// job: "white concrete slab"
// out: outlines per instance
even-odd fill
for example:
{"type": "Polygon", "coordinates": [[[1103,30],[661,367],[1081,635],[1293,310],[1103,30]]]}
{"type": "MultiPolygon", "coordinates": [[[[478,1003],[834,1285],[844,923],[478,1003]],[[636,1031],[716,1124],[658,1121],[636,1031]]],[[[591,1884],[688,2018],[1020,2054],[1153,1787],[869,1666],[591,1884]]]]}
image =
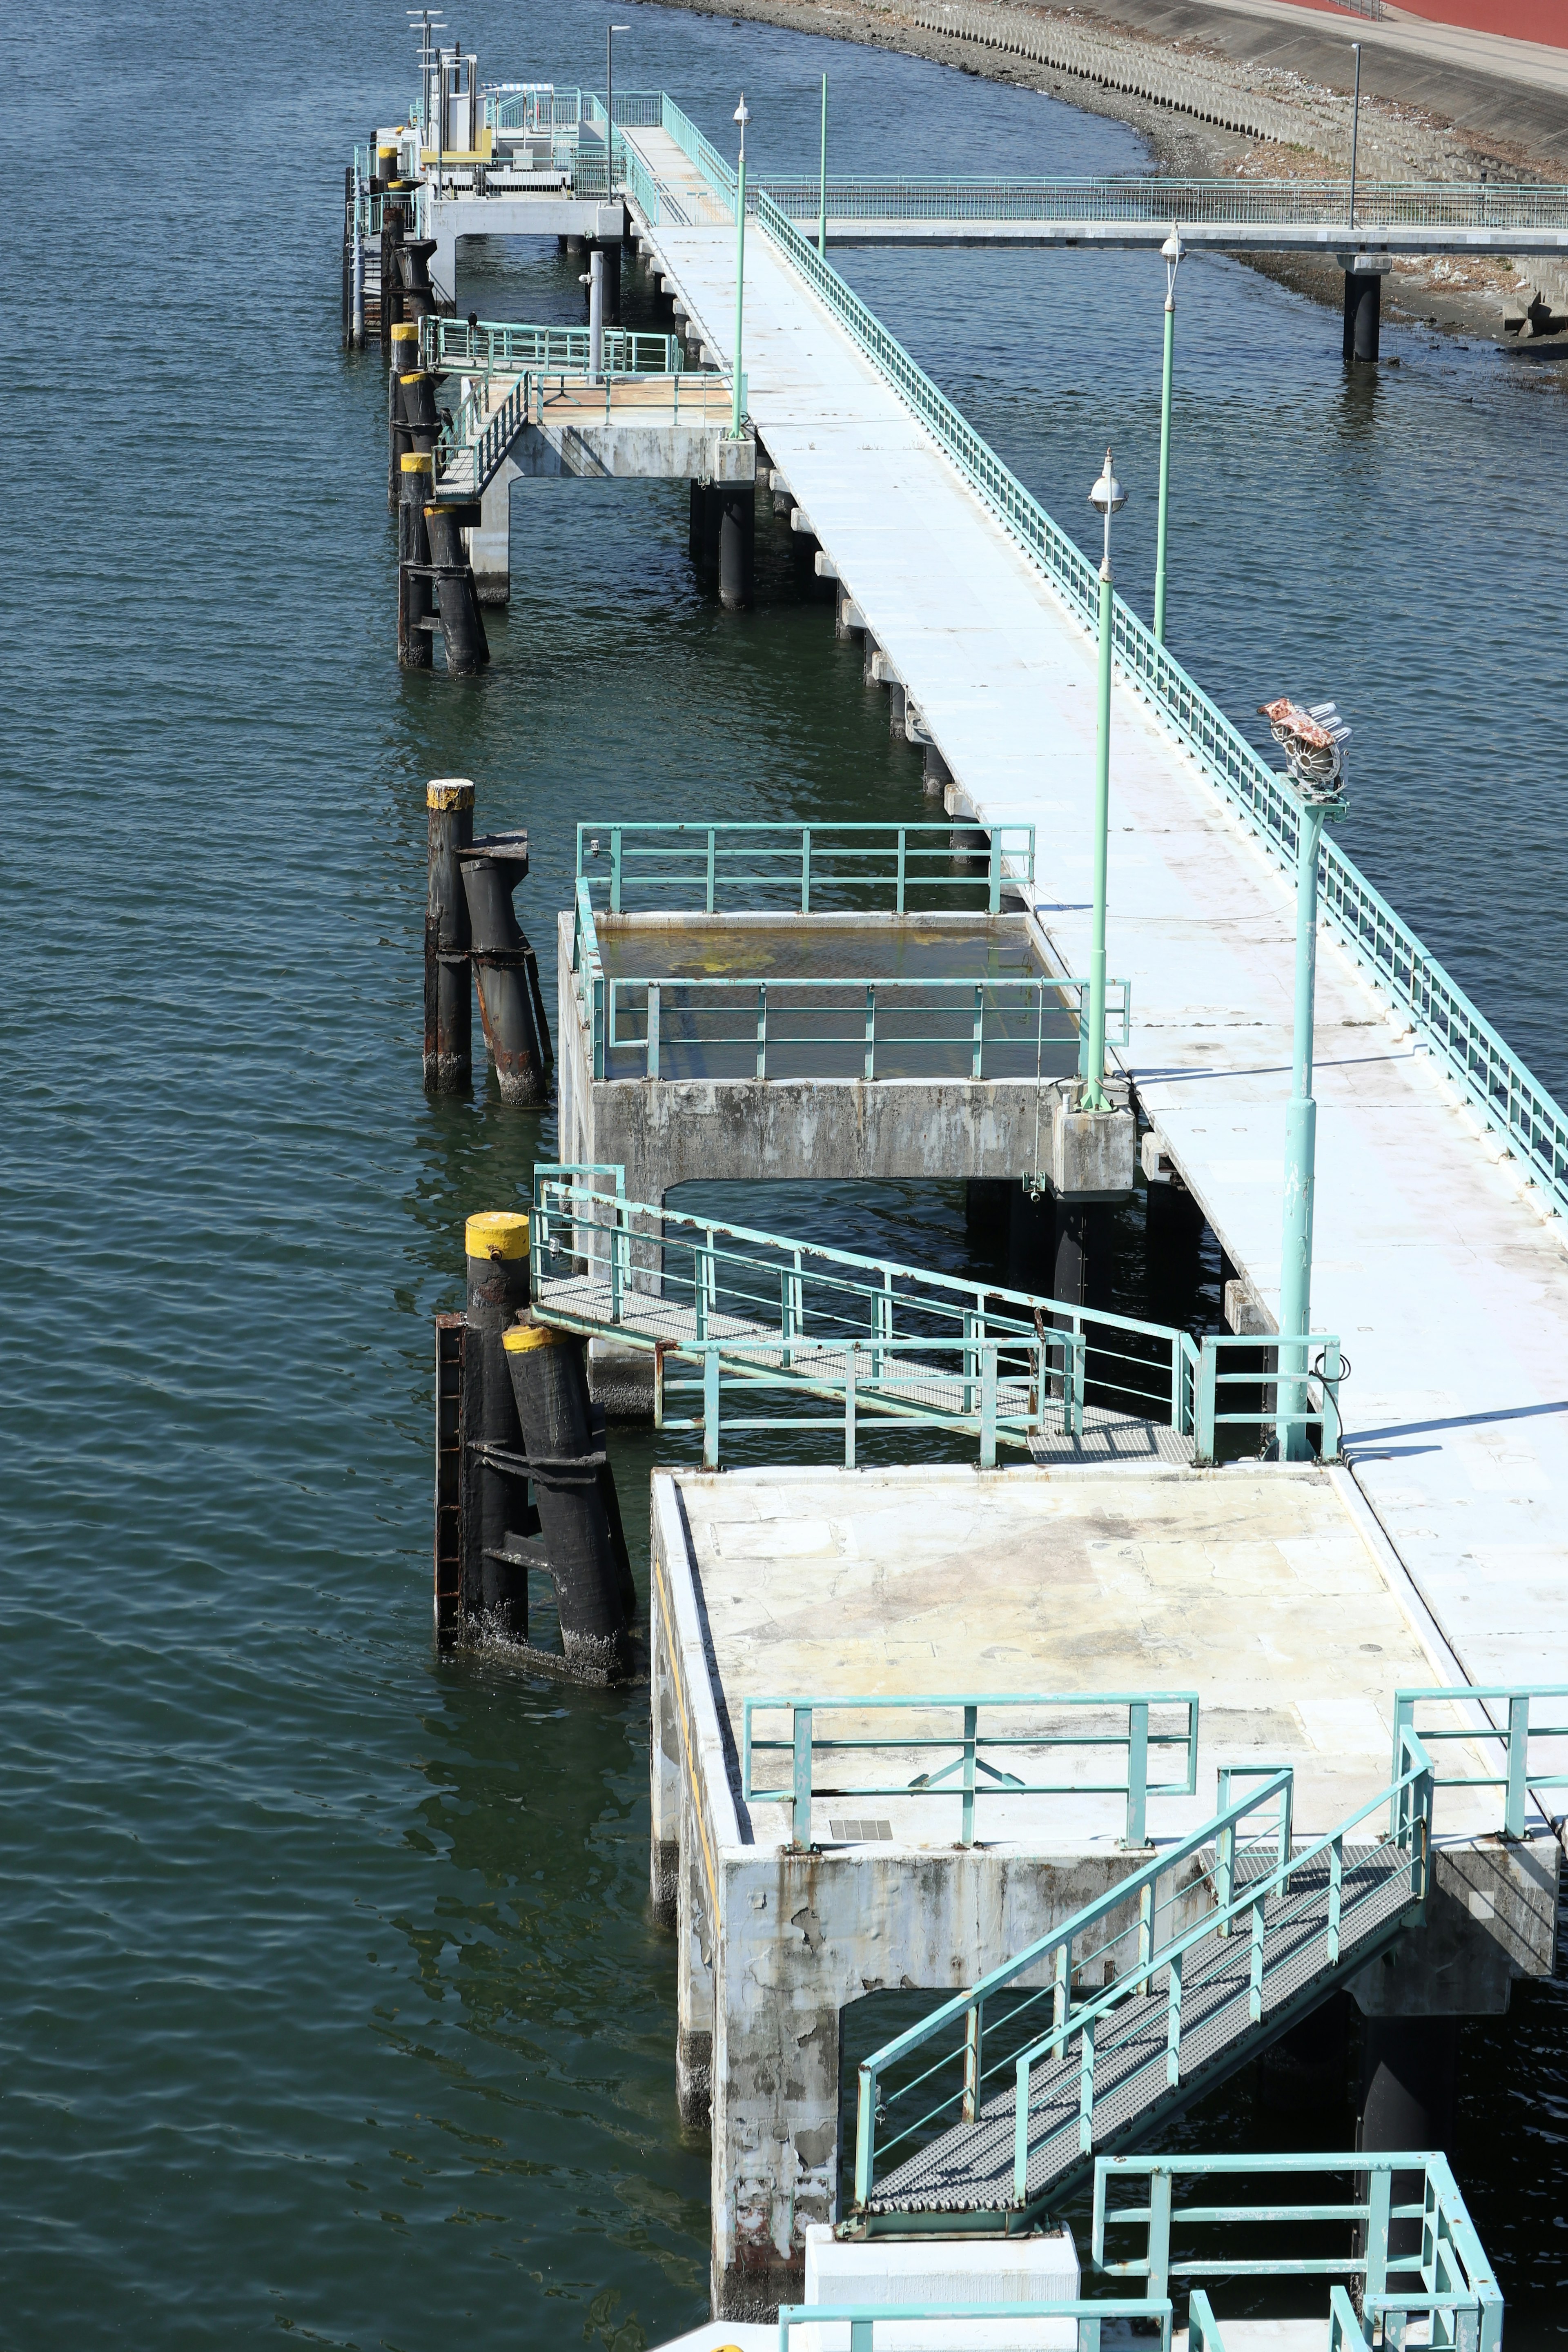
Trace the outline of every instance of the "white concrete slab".
{"type": "MultiPolygon", "coordinates": [[[[1081,2293],[1080,2270],[1071,2231],[1066,2228],[1008,2240],[881,2239],[839,2242],[829,2224],[812,2224],[805,2232],[805,2302],[808,2306],[860,2304],[991,2305],[1076,2300],[1081,2293]]],[[[1074,2318],[1018,2317],[879,2324],[875,2352],[1077,2352],[1078,2325],[1074,2318]]],[[[849,2352],[849,2325],[826,2323],[792,2331],[794,2352],[849,2352]]]]}
{"type": "MultiPolygon", "coordinates": [[[[1568,1254],[1562,1231],[1343,951],[1325,937],[1320,946],[1316,1326],[1340,1333],[1352,1367],[1342,1395],[1356,1476],[1463,1671],[1477,1682],[1568,1682],[1568,1254]]],[[[750,415],[824,548],[916,702],[963,796],[981,819],[1032,820],[1040,844],[1039,917],[1066,970],[1088,968],[1095,716],[1093,642],[892,392],[759,230],[747,239],[746,350],[750,415]]],[[[1110,963],[1131,985],[1136,1024],[1126,1061],[1146,1109],[1232,1257],[1272,1313],[1278,1300],[1284,1107],[1289,1087],[1293,887],[1120,679],[1112,727],[1110,963]]],[[[721,360],[729,353],[734,299],[732,226],[697,219],[651,229],[664,268],[721,360]]],[[[690,168],[662,133],[634,133],[653,167],[689,180],[690,168]]]]}

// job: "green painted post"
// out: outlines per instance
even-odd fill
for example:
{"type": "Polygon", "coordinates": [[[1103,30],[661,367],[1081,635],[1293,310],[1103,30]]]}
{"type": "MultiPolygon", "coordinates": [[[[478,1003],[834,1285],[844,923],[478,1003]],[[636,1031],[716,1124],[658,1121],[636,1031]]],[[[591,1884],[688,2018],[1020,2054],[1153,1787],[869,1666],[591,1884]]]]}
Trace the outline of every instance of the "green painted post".
{"type": "Polygon", "coordinates": [[[877,2078],[868,2068],[862,2066],[858,2073],[855,2186],[855,2204],[864,2208],[871,2191],[874,2164],[877,2078]]]}
{"type": "Polygon", "coordinates": [[[1106,947],[1109,817],[1109,766],[1114,597],[1110,557],[1110,517],[1126,500],[1114,477],[1110,451],[1108,447],[1104,470],[1089,493],[1090,501],[1101,512],[1104,523],[1104,546],[1100,578],[1098,714],[1089,1015],[1087,1077],[1082,1101],[1084,1109],[1100,1112],[1110,1108],[1104,1091],[1106,1008],[1106,947]]]}
{"type": "Polygon", "coordinates": [[[718,1468],[720,1456],[720,1357],[716,1346],[705,1349],[703,1367],[703,1457],[705,1468],[718,1468]]]}
{"type": "Polygon", "coordinates": [[[1297,918],[1292,1093],[1287,1113],[1276,1433],[1282,1460],[1300,1461],[1309,1457],[1306,1335],[1310,1332],[1316,1111],[1313,1095],[1313,1040],[1319,855],[1325,812],[1321,803],[1298,802],[1297,918]]]}
{"type": "Polygon", "coordinates": [[[1173,2177],[1169,2171],[1156,2169],[1149,2177],[1148,2294],[1152,2299],[1163,2299],[1169,2294],[1170,2252],[1173,2200],[1173,2177]]]}
{"type": "Polygon", "coordinates": [[[973,1846],[974,1839],[975,1765],[977,1743],[977,1706],[966,1705],[963,1710],[963,1742],[961,1843],[965,1848],[973,1846]]]}
{"type": "Polygon", "coordinates": [[[1174,289],[1176,271],[1184,249],[1175,225],[1161,251],[1167,265],[1167,293],[1164,316],[1160,470],[1153,634],[1158,643],[1164,643],[1169,478],[1173,358],[1174,289]]]}
{"type": "Polygon", "coordinates": [[[1509,1697],[1505,1835],[1511,1840],[1522,1840],[1525,1831],[1530,1696],[1516,1694],[1509,1697]]]}
{"type": "Polygon", "coordinates": [[[1139,1700],[1129,1703],[1128,1780],[1124,1843],[1131,1848],[1142,1848],[1148,1843],[1146,1822],[1149,1709],[1147,1701],[1139,1700]]]}
{"type": "Polygon", "coordinates": [[[809,1706],[795,1706],[793,1710],[793,1769],[792,1841],[797,1848],[809,1852],[812,1843],[811,1831],[813,1711],[809,1706]]]}
{"type": "Polygon", "coordinates": [[[743,292],[745,225],[745,162],[744,142],[745,126],[750,118],[742,93],[734,119],[741,130],[736,190],[736,290],[731,421],[730,437],[736,440],[742,436],[743,404],[742,367],[743,292]]]}
{"type": "Polygon", "coordinates": [[[821,128],[818,249],[819,258],[826,259],[826,206],[827,111],[827,77],[825,71],[822,77],[821,100],[821,128]]]}

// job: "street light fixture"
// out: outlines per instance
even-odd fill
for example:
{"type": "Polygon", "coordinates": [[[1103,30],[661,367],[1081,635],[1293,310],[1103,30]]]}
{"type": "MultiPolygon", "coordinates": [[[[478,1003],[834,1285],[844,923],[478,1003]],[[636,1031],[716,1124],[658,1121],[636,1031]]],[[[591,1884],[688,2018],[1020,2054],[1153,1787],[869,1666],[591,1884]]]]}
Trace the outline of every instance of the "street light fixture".
{"type": "Polygon", "coordinates": [[[733,120],[740,128],[740,137],[736,199],[736,299],[734,344],[732,364],[732,410],[730,437],[738,440],[742,435],[744,404],[742,365],[742,356],[744,242],[746,201],[745,196],[745,128],[751,118],[742,91],[733,120]]]}
{"type": "Polygon", "coordinates": [[[1331,701],[1304,708],[1285,696],[1259,709],[1283,751],[1297,795],[1297,914],[1292,1091],[1287,1112],[1276,1424],[1281,1458],[1307,1459],[1307,1337],[1310,1330],[1315,1163],[1315,1101],[1312,1096],[1318,873],[1322,825],[1339,815],[1345,806],[1343,747],[1352,731],[1331,701]]]}
{"type": "Polygon", "coordinates": [[[1106,954],[1109,812],[1109,767],[1113,605],[1110,541],[1110,517],[1126,503],[1126,494],[1114,476],[1111,451],[1108,446],[1103,470],[1089,493],[1089,501],[1102,515],[1104,526],[1103,555],[1100,572],[1099,665],[1093,905],[1090,963],[1089,1034],[1084,1109],[1104,1112],[1111,1108],[1105,1093],[1106,954]]]}
{"type": "Polygon", "coordinates": [[[1176,224],[1160,249],[1167,269],[1167,291],[1164,318],[1161,443],[1154,616],[1153,628],[1156,640],[1163,645],[1164,640],[1168,505],[1173,351],[1174,289],[1177,269],[1184,250],[1176,224]]]}
{"type": "Polygon", "coordinates": [[[818,250],[819,258],[826,258],[827,104],[827,77],[825,71],[822,76],[818,250]]]}

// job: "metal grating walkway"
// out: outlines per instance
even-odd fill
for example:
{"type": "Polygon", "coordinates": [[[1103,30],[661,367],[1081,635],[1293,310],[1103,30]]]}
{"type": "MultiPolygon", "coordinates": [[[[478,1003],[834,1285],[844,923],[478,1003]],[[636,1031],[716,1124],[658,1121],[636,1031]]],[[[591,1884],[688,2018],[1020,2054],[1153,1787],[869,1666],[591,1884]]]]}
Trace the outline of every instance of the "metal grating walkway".
{"type": "MultiPolygon", "coordinates": [[[[1409,1908],[1410,1855],[1395,1844],[1345,1851],[1343,1884],[1344,1921],[1338,1963],[1328,1958],[1329,1864],[1326,1854],[1294,1876],[1289,1895],[1272,1897],[1265,1905],[1265,1938],[1270,1948],[1262,2021],[1255,2025],[1249,2011],[1250,1938],[1244,1933],[1210,1937],[1192,1948],[1184,1960],[1181,2008],[1184,2080],[1174,2088],[1167,2081],[1168,2001],[1162,1970],[1151,1993],[1132,1996],[1101,2025],[1094,2060],[1094,2153],[1151,2129],[1163,2115],[1244,2063],[1269,2034],[1270,2021],[1317,1981],[1324,1990],[1373,1958],[1409,1908]]],[[[1014,2206],[1015,2094],[1010,2088],[985,2102],[975,2123],[953,2127],[877,2183],[865,2210],[874,2215],[996,2212],[1014,2206]]],[[[1079,2147],[1080,2059],[1071,2043],[1067,2057],[1037,2074],[1030,2101],[1028,2194],[1031,2204],[1064,2189],[1090,2158],[1079,2147]]],[[[1247,1872],[1238,1864],[1238,1890],[1247,1872]]]]}

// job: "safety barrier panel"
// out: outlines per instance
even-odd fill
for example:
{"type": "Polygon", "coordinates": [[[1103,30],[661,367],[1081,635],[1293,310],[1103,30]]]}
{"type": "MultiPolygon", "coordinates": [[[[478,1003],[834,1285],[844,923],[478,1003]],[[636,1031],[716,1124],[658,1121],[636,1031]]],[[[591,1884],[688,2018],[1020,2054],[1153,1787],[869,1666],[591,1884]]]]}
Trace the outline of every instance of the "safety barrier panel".
{"type": "MultiPolygon", "coordinates": [[[[420,320],[420,364],[438,372],[490,373],[531,371],[586,377],[592,352],[588,327],[468,320],[443,315],[430,315],[420,320]]],[[[684,347],[679,336],[607,327],[602,335],[604,372],[611,374],[658,375],[681,372],[685,366],[684,347]]]]}
{"type": "MultiPolygon", "coordinates": [[[[1440,1067],[1509,1146],[1559,1213],[1568,1210],[1568,1115],[1350,860],[1325,835],[1319,866],[1323,917],[1388,1001],[1407,1017],[1440,1067]]],[[[840,277],[764,194],[756,205],[759,224],[837,320],[846,327],[987,507],[1036,563],[1092,635],[1098,629],[1098,570],[840,277]]],[[[1150,704],[1168,731],[1281,864],[1294,871],[1299,803],[1286,779],[1268,765],[1119,596],[1113,603],[1113,644],[1124,681],[1150,704]]]]}
{"type": "Polygon", "coordinates": [[[1193,1795],[1196,1789],[1199,1697],[1194,1692],[916,1695],[895,1696],[753,1696],[743,1702],[742,1794],[748,1802],[777,1801],[791,1806],[791,1844],[805,1851],[812,1845],[811,1807],[814,1797],[960,1797],[962,1846],[973,1844],[977,1795],[1124,1795],[1126,1845],[1145,1844],[1147,1801],[1150,1796],[1193,1795]],[[1086,1751],[1096,1764],[1106,1748],[1121,1750],[1124,1766],[1116,1780],[1023,1780],[988,1760],[994,1752],[1086,1751]],[[932,1751],[952,1760],[922,1770],[911,1780],[817,1784],[814,1760],[818,1757],[890,1752],[901,1758],[932,1751]],[[823,1716],[900,1714],[927,1721],[932,1715],[958,1710],[962,1729],[945,1732],[921,1729],[818,1738],[815,1727],[823,1716]],[[981,1730],[980,1714],[1022,1710],[1034,1716],[1085,1710],[1122,1718],[1122,1727],[1050,1732],[1035,1724],[1021,1731],[981,1730]],[[790,1783],[783,1789],[757,1787],[752,1771],[755,1758],[779,1754],[791,1758],[790,1783]],[[1150,1749],[1163,1747],[1182,1748],[1186,1768],[1181,1780],[1150,1782],[1150,1749]],[[790,1738],[759,1737],[754,1728],[755,1717],[782,1713],[790,1716],[790,1738]],[[1181,1710],[1185,1719],[1180,1730],[1151,1728],[1151,1710],[1181,1710]]]}
{"type": "MultiPolygon", "coordinates": [[[[1498,1789],[1504,1791],[1501,1828],[1506,1838],[1525,1837],[1529,1798],[1542,1790],[1568,1788],[1568,1743],[1548,1757],[1531,1749],[1531,1742],[1568,1742],[1568,1723],[1543,1723],[1532,1718],[1532,1708],[1544,1702],[1568,1702],[1568,1684],[1524,1688],[1504,1685],[1463,1685],[1451,1690],[1407,1689],[1396,1693],[1394,1738],[1396,1754],[1406,1729],[1416,1730],[1428,1747],[1440,1742],[1459,1742],[1470,1748],[1503,1747],[1502,1772],[1435,1774],[1436,1788],[1498,1789]],[[1461,1723],[1416,1721],[1438,1713],[1463,1716],[1461,1723]],[[1499,1723],[1493,1711],[1500,1706],[1505,1719],[1499,1723]]],[[[1551,1822],[1549,1808],[1540,1805],[1542,1820],[1551,1822]]]]}
{"type": "MultiPolygon", "coordinates": [[[[1140,2155],[1100,2158],[1094,2175],[1091,2261],[1103,2275],[1144,2281],[1150,2296],[1165,2296],[1175,2279],[1352,2276],[1363,2282],[1360,2316],[1342,2285],[1331,2287],[1331,2347],[1395,2346],[1411,2341],[1402,2323],[1425,2315],[1430,2323],[1424,2341],[1479,2352],[1497,2352],[1502,2342],[1503,2298],[1447,2158],[1435,2151],[1345,2153],[1140,2155]],[[1301,2225],[1343,2224],[1349,2242],[1341,2255],[1286,2254],[1277,2250],[1279,2238],[1301,2225]],[[1176,2202],[1179,2184],[1257,2180],[1267,2202],[1176,2202]],[[1207,2257],[1172,2252],[1173,2232],[1224,2232],[1219,2248],[1207,2257]],[[1142,2252],[1119,2261],[1107,2258],[1107,2234],[1131,2227],[1142,2232],[1142,2252]],[[1394,2224],[1419,2221],[1415,2250],[1403,2258],[1393,2251],[1394,2224]],[[1255,2248],[1262,2232],[1270,2252],[1238,2253],[1234,2242],[1245,2231],[1255,2248]],[[1350,2183],[1350,2194],[1328,2200],[1323,2189],[1335,2179],[1350,2183]],[[1394,2201],[1410,2175],[1419,2179],[1419,2197],[1394,2201]],[[1311,2183],[1307,2202],[1288,2201],[1290,2186],[1311,2183]],[[1112,2194],[1124,2185],[1143,2201],[1116,2205],[1112,2194]],[[1391,2273],[1415,2274],[1405,2290],[1391,2284],[1391,2273]],[[1276,2180],[1284,2193],[1267,2193],[1276,2180]]],[[[1206,2345],[1224,2350],[1205,2289],[1192,2295],[1205,2302],[1206,2345]]]]}

